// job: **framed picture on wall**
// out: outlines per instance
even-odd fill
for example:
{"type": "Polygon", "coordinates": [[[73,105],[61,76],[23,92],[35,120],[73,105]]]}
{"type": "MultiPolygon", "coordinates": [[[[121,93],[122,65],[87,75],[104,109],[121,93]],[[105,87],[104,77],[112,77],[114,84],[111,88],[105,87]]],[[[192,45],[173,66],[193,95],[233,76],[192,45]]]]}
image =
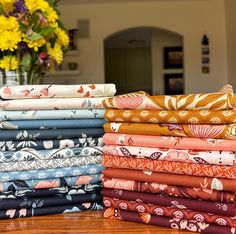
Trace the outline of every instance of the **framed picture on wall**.
{"type": "Polygon", "coordinates": [[[183,94],[184,92],[184,81],[183,74],[181,73],[177,73],[175,74],[165,74],[164,77],[165,91],[165,95],[176,95],[183,94]]]}
{"type": "Polygon", "coordinates": [[[167,69],[179,69],[183,68],[183,47],[179,46],[180,47],[164,47],[164,68],[167,69]]]}

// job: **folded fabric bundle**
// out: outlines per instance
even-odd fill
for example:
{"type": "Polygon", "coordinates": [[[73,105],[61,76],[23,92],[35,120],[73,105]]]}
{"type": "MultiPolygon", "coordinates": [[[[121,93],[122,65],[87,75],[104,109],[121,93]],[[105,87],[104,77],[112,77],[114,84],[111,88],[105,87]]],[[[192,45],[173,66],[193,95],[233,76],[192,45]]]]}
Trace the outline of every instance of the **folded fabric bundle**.
{"type": "Polygon", "coordinates": [[[105,196],[104,199],[104,203],[105,207],[111,207],[123,210],[125,210],[142,213],[148,213],[148,214],[161,216],[175,218],[173,219],[188,220],[194,220],[198,222],[200,221],[203,222],[207,223],[211,223],[223,226],[236,227],[235,217],[231,217],[225,216],[206,213],[199,211],[193,211],[171,207],[162,206],[156,205],[151,205],[146,203],[140,202],[129,202],[131,201],[117,199],[105,196]]]}
{"type": "MultiPolygon", "coordinates": [[[[29,149],[30,150],[41,150],[58,149],[56,150],[63,149],[68,147],[72,148],[73,147],[86,147],[88,146],[93,147],[99,146],[97,147],[103,146],[103,138],[101,137],[84,137],[83,138],[61,139],[59,140],[55,139],[47,140],[36,140],[32,139],[28,140],[24,140],[10,141],[12,140],[6,141],[0,141],[0,149],[1,153],[5,152],[6,151],[17,151],[29,149]]],[[[7,152],[8,155],[11,152],[7,152]]],[[[21,134],[21,138],[23,137],[21,134]]]]}
{"type": "Polygon", "coordinates": [[[15,171],[7,172],[0,172],[0,181],[5,182],[5,181],[20,180],[26,180],[56,178],[64,177],[75,176],[90,174],[94,174],[101,173],[103,168],[101,164],[93,164],[91,165],[80,166],[68,167],[55,168],[36,170],[15,171]]]}
{"type": "Polygon", "coordinates": [[[57,139],[76,138],[97,137],[101,137],[105,131],[101,128],[80,128],[78,129],[58,129],[52,130],[54,129],[44,130],[41,129],[37,130],[7,130],[9,131],[4,130],[0,130],[0,138],[2,141],[19,140],[48,140],[57,139]]]}
{"type": "Polygon", "coordinates": [[[212,151],[216,150],[225,151],[235,151],[236,147],[236,140],[219,139],[203,138],[178,137],[166,136],[154,136],[134,134],[128,134],[110,133],[106,133],[103,137],[104,144],[111,145],[131,146],[161,148],[179,149],[194,150],[199,150],[212,151]]]}
{"type": "Polygon", "coordinates": [[[17,171],[32,170],[48,169],[57,168],[69,167],[78,166],[84,166],[89,165],[98,164],[102,162],[102,157],[103,156],[99,155],[98,156],[94,156],[76,157],[57,159],[38,160],[28,161],[10,162],[0,163],[0,171],[3,172],[17,171]]]}
{"type": "Polygon", "coordinates": [[[110,168],[105,168],[103,171],[103,175],[110,178],[115,178],[131,180],[136,180],[144,182],[152,182],[162,184],[191,187],[194,188],[200,188],[214,190],[231,192],[236,193],[236,181],[231,179],[217,178],[212,177],[192,176],[187,176],[175,174],[161,173],[149,171],[133,170],[126,169],[110,168]]]}
{"type": "Polygon", "coordinates": [[[163,184],[152,182],[146,182],[134,180],[121,179],[104,177],[102,181],[104,187],[107,188],[132,191],[147,193],[160,194],[165,196],[166,195],[178,197],[198,199],[214,201],[225,202],[235,202],[236,198],[234,193],[224,192],[225,191],[212,190],[204,188],[198,187],[188,187],[171,185],[167,184],[163,184]]]}
{"type": "Polygon", "coordinates": [[[37,208],[33,208],[25,209],[27,208],[17,209],[11,209],[6,211],[2,210],[0,210],[0,219],[19,218],[48,215],[53,214],[62,214],[78,212],[85,211],[92,211],[101,210],[103,207],[102,202],[96,202],[92,203],[86,202],[85,203],[69,205],[49,207],[37,208]]]}
{"type": "Polygon", "coordinates": [[[27,101],[23,99],[13,100],[5,100],[0,102],[0,109],[5,110],[27,111],[38,110],[61,110],[82,109],[103,109],[102,101],[106,99],[108,97],[99,97],[97,98],[54,98],[34,99],[30,99],[27,101]]]}
{"type": "Polygon", "coordinates": [[[158,110],[228,110],[233,109],[234,105],[235,105],[234,100],[234,93],[220,93],[198,94],[181,95],[173,96],[167,96],[169,95],[161,96],[150,96],[146,93],[141,91],[139,92],[117,96],[104,100],[103,104],[105,108],[127,109],[158,110]]]}
{"type": "Polygon", "coordinates": [[[154,215],[153,215],[146,213],[134,212],[113,208],[107,208],[109,209],[105,209],[103,213],[104,217],[112,219],[116,219],[124,221],[136,222],[141,223],[154,225],[163,227],[167,227],[179,230],[183,230],[195,232],[199,232],[209,234],[235,234],[235,228],[232,228],[227,226],[223,226],[212,224],[207,223],[199,221],[186,219],[180,219],[170,218],[154,215]]]}
{"type": "Polygon", "coordinates": [[[219,165],[227,165],[231,166],[236,164],[235,160],[236,152],[232,151],[210,151],[188,150],[183,150],[166,148],[155,148],[143,147],[127,146],[109,145],[105,145],[103,150],[104,154],[108,154],[116,156],[123,156],[137,158],[141,158],[159,160],[169,161],[173,161],[189,163],[193,163],[219,165]]]}
{"type": "Polygon", "coordinates": [[[6,111],[0,110],[0,119],[1,121],[8,120],[28,120],[39,119],[43,120],[58,119],[87,119],[104,118],[104,114],[105,110],[101,109],[79,109],[63,110],[59,110],[55,109],[57,110],[30,110],[16,111],[18,110],[12,111],[6,111]]]}
{"type": "Polygon", "coordinates": [[[98,193],[102,190],[102,185],[98,183],[99,184],[88,184],[75,186],[65,187],[38,189],[31,189],[21,190],[2,192],[0,194],[0,199],[12,199],[21,198],[40,197],[48,197],[50,196],[55,197],[59,197],[67,195],[86,194],[94,193],[98,193]]]}
{"type": "Polygon", "coordinates": [[[123,157],[111,155],[103,154],[103,164],[105,167],[118,168],[146,170],[149,171],[165,173],[180,174],[187,175],[216,177],[221,178],[236,179],[236,166],[223,166],[203,164],[190,163],[170,161],[161,161],[149,159],[136,158],[130,157],[123,157]]]}
{"type": "Polygon", "coordinates": [[[101,173],[96,173],[98,174],[92,174],[77,176],[64,177],[47,179],[29,180],[15,180],[7,182],[0,182],[0,192],[15,191],[30,189],[38,189],[53,188],[66,187],[82,185],[89,184],[97,184],[101,183],[101,173]]]}
{"type": "Polygon", "coordinates": [[[112,96],[116,93],[116,88],[114,84],[92,84],[70,85],[54,85],[52,84],[48,85],[44,84],[42,85],[25,85],[8,87],[2,87],[0,90],[0,96],[4,99],[19,99],[42,98],[52,98],[63,97],[61,98],[75,97],[79,98],[84,97],[97,97],[112,96]]]}
{"type": "Polygon", "coordinates": [[[75,119],[67,120],[62,120],[53,119],[49,120],[28,120],[4,121],[0,121],[0,129],[7,130],[7,129],[11,130],[18,129],[24,130],[39,129],[68,129],[91,128],[95,128],[102,127],[105,122],[103,119],[79,119],[73,120],[75,119]]]}
{"type": "Polygon", "coordinates": [[[105,123],[104,128],[105,132],[111,133],[134,134],[152,135],[163,136],[171,136],[205,138],[211,138],[236,139],[236,124],[220,125],[207,125],[185,124],[159,124],[137,123],[120,123],[112,122],[110,123],[105,123]]]}
{"type": "Polygon", "coordinates": [[[110,122],[122,122],[153,123],[174,124],[172,123],[179,124],[227,124],[236,123],[236,110],[225,110],[221,111],[217,110],[174,110],[176,111],[168,110],[129,110],[107,109],[105,113],[105,119],[110,122]]]}
{"type": "Polygon", "coordinates": [[[93,147],[87,146],[89,147],[82,147],[64,148],[60,149],[44,150],[38,150],[27,148],[19,151],[5,152],[0,152],[0,163],[9,162],[30,161],[39,160],[58,159],[76,157],[97,156],[102,155],[103,149],[102,147],[93,147]]]}

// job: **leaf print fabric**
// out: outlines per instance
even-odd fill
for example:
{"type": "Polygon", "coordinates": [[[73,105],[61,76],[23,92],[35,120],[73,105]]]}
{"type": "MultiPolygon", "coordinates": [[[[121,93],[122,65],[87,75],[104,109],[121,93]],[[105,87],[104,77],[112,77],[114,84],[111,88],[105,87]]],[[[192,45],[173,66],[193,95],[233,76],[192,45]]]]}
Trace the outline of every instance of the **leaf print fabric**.
{"type": "Polygon", "coordinates": [[[15,180],[7,182],[0,182],[0,192],[17,191],[31,189],[37,189],[35,190],[42,189],[56,188],[65,187],[76,186],[80,185],[93,184],[97,184],[101,183],[101,173],[86,175],[76,176],[64,177],[48,179],[28,180],[15,180]]]}
{"type": "Polygon", "coordinates": [[[65,98],[74,97],[72,98],[92,97],[96,97],[113,96],[116,91],[115,84],[92,84],[70,85],[54,85],[52,84],[48,85],[44,84],[42,85],[26,85],[6,87],[2,87],[0,90],[0,96],[4,99],[15,99],[48,98],[56,98],[60,97],[65,98]],[[7,89],[7,92],[4,91],[7,89]]]}
{"type": "Polygon", "coordinates": [[[61,120],[65,119],[69,120],[70,119],[103,119],[105,110],[101,109],[81,109],[61,110],[56,109],[54,110],[30,110],[16,111],[18,110],[12,111],[8,111],[4,110],[4,111],[0,110],[0,120],[2,121],[17,120],[38,120],[38,119],[42,120],[61,119],[61,120]]]}
{"type": "Polygon", "coordinates": [[[68,129],[91,128],[95,128],[102,127],[105,122],[103,119],[80,119],[76,120],[72,119],[68,120],[62,120],[52,119],[50,120],[26,120],[6,121],[0,121],[0,129],[5,130],[10,130],[19,129],[23,130],[42,129],[68,129]]]}
{"type": "Polygon", "coordinates": [[[153,123],[176,124],[217,124],[215,125],[222,124],[229,124],[236,123],[236,110],[225,110],[221,111],[217,110],[175,110],[176,111],[168,110],[127,110],[107,109],[105,113],[105,119],[110,122],[126,122],[133,123],[131,122],[138,123],[153,123]]]}
{"type": "Polygon", "coordinates": [[[108,208],[104,210],[103,214],[105,218],[115,219],[130,222],[134,222],[147,224],[159,226],[163,227],[167,227],[179,230],[183,230],[197,232],[212,234],[235,234],[235,229],[230,227],[217,225],[215,224],[211,224],[199,221],[186,219],[178,219],[159,216],[146,213],[134,212],[119,209],[113,208],[108,208]]]}
{"type": "Polygon", "coordinates": [[[20,209],[11,209],[6,211],[0,210],[0,219],[23,218],[28,217],[39,216],[55,214],[62,214],[78,212],[85,211],[94,211],[103,209],[102,202],[96,202],[92,203],[86,202],[87,203],[69,205],[61,206],[46,207],[40,208],[36,208],[24,209],[26,208],[20,209]]]}
{"type": "Polygon", "coordinates": [[[234,105],[234,93],[220,93],[198,94],[181,95],[173,96],[167,96],[169,95],[161,96],[150,96],[146,93],[141,91],[142,92],[130,93],[132,94],[121,95],[109,98],[103,101],[104,108],[126,109],[157,110],[228,110],[233,109],[234,105]]]}
{"type": "Polygon", "coordinates": [[[29,161],[39,160],[58,159],[76,157],[97,156],[102,155],[103,151],[102,152],[102,147],[75,147],[71,148],[67,148],[47,150],[24,149],[23,150],[8,152],[0,152],[0,163],[8,162],[29,161]]]}
{"type": "Polygon", "coordinates": [[[3,130],[0,130],[0,137],[1,141],[7,141],[16,140],[20,141],[31,140],[35,141],[36,140],[48,140],[57,139],[59,139],[57,140],[69,138],[68,139],[72,138],[93,137],[100,137],[102,136],[104,132],[102,128],[82,128],[78,129],[60,129],[52,130],[54,129],[46,130],[11,130],[7,131],[3,130]]]}
{"type": "Polygon", "coordinates": [[[42,189],[29,189],[12,191],[2,192],[0,194],[0,199],[8,199],[21,198],[40,197],[47,197],[51,196],[52,197],[57,196],[59,197],[67,195],[86,194],[100,193],[101,189],[102,189],[102,185],[98,183],[99,184],[88,184],[75,186],[54,188],[42,189]]]}
{"type": "Polygon", "coordinates": [[[10,162],[0,163],[0,171],[3,172],[17,171],[34,170],[48,169],[57,168],[69,167],[80,166],[85,166],[90,165],[97,164],[101,163],[102,159],[102,158],[101,154],[100,156],[94,156],[78,157],[64,158],[60,159],[56,159],[40,160],[26,161],[10,162]]]}
{"type": "Polygon", "coordinates": [[[208,164],[223,165],[228,165],[230,166],[235,165],[236,152],[232,151],[209,151],[187,150],[182,150],[174,149],[166,148],[168,149],[160,148],[153,148],[143,147],[127,146],[105,145],[103,150],[104,154],[108,154],[116,156],[122,156],[138,158],[143,158],[157,160],[172,161],[190,163],[208,164]]]}
{"type": "Polygon", "coordinates": [[[200,221],[202,222],[216,224],[222,226],[236,227],[235,217],[230,217],[211,214],[206,213],[199,211],[191,211],[177,208],[173,207],[173,208],[156,205],[151,205],[141,202],[132,202],[125,200],[119,200],[112,198],[108,197],[104,197],[104,206],[118,209],[125,210],[142,213],[147,213],[153,215],[168,217],[181,220],[194,220],[198,222],[200,221]]]}
{"type": "Polygon", "coordinates": [[[44,140],[32,140],[34,139],[28,140],[8,141],[0,141],[0,149],[1,153],[5,152],[6,151],[17,151],[25,149],[30,150],[41,150],[60,149],[76,147],[90,147],[88,146],[94,147],[99,146],[97,147],[103,146],[103,141],[102,137],[84,137],[82,138],[66,139],[56,140],[58,139],[44,140]]]}
{"type": "Polygon", "coordinates": [[[235,151],[236,147],[236,140],[219,139],[201,138],[180,137],[164,136],[154,136],[134,134],[127,134],[109,133],[105,133],[103,137],[104,143],[110,145],[131,146],[161,148],[180,149],[191,150],[195,150],[218,151],[216,150],[223,151],[235,151]]]}
{"type": "Polygon", "coordinates": [[[164,136],[187,137],[202,138],[225,139],[236,139],[236,124],[224,125],[213,125],[179,124],[159,124],[137,123],[121,123],[111,122],[104,125],[105,132],[109,133],[132,134],[138,134],[158,136],[164,136]]]}
{"type": "Polygon", "coordinates": [[[104,154],[103,157],[103,163],[104,167],[120,168],[131,169],[138,170],[136,169],[156,172],[167,173],[180,174],[184,175],[203,176],[216,177],[221,178],[236,179],[236,166],[224,166],[201,164],[189,163],[170,161],[162,161],[146,159],[139,158],[125,157],[116,156],[104,154]]]}

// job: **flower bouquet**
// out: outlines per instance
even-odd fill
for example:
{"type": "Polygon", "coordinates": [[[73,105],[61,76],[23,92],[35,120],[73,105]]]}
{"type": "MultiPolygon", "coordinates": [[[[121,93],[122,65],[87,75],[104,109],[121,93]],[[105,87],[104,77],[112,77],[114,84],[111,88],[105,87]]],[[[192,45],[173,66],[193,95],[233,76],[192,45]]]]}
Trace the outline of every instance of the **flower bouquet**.
{"type": "MultiPolygon", "coordinates": [[[[43,0],[0,0],[0,68],[4,74],[9,71],[15,71],[19,74],[20,82],[18,83],[36,84],[40,82],[41,75],[43,71],[48,69],[51,71],[55,70],[55,66],[61,64],[65,50],[69,43],[69,38],[63,25],[59,19],[59,13],[57,9],[57,4],[59,0],[53,0],[49,1],[43,0]]],[[[6,80],[6,75],[4,76],[6,80]]]]}

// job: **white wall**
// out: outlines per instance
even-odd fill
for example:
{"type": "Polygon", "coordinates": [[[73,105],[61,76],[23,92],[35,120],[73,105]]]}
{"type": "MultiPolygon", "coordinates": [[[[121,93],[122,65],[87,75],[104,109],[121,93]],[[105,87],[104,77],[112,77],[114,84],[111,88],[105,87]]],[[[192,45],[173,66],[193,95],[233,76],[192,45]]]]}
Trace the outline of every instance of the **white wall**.
{"type": "Polygon", "coordinates": [[[228,62],[228,69],[229,81],[233,86],[236,91],[236,0],[225,0],[226,20],[227,39],[228,57],[227,56],[228,62]]]}
{"type": "Polygon", "coordinates": [[[161,28],[176,32],[184,36],[184,52],[185,59],[184,63],[185,71],[185,91],[189,93],[196,92],[207,92],[214,91],[218,89],[227,82],[226,45],[225,18],[224,9],[224,1],[218,0],[190,0],[184,1],[169,1],[134,3],[113,3],[72,5],[61,5],[60,9],[65,25],[69,28],[75,28],[77,24],[77,19],[90,19],[90,39],[80,39],[79,44],[80,54],[78,60],[81,70],[81,76],[77,78],[90,82],[95,82],[100,83],[104,82],[104,60],[103,39],[116,32],[128,28],[142,26],[148,26],[161,28]],[[211,45],[211,72],[208,76],[201,73],[201,38],[205,31],[209,37],[211,45]]]}

